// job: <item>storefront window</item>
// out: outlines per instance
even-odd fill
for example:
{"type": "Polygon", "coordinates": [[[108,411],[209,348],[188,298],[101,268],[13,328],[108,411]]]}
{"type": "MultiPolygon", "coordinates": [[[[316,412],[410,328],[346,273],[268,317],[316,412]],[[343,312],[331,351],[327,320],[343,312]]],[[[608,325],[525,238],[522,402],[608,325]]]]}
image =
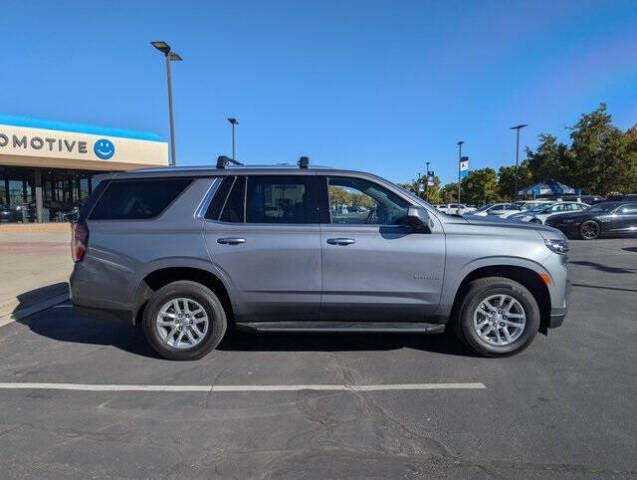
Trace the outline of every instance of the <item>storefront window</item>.
{"type": "MultiPolygon", "coordinates": [[[[41,169],[42,205],[42,222],[55,222],[66,221],[65,215],[81,204],[89,195],[94,187],[92,180],[93,175],[98,172],[55,169],[41,169]]],[[[22,222],[37,222],[35,178],[35,168],[0,167],[0,205],[5,206],[22,213],[22,222]]],[[[19,218],[18,214],[12,218],[19,218]]]]}

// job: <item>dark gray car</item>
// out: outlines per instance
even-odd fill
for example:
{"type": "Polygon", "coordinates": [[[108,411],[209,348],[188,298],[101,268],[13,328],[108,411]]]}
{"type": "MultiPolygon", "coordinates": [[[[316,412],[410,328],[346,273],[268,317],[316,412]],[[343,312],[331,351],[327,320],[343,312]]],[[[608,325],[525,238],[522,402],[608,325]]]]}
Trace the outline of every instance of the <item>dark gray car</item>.
{"type": "Polygon", "coordinates": [[[74,306],[83,313],[120,319],[142,325],[148,341],[159,354],[170,359],[197,359],[217,346],[229,327],[265,331],[405,332],[422,333],[442,332],[448,324],[468,347],[478,354],[492,356],[511,354],[528,346],[537,332],[561,325],[567,310],[567,241],[557,229],[490,218],[446,215],[396,185],[369,173],[321,168],[269,167],[227,167],[221,168],[188,168],[145,170],[115,174],[104,179],[82,209],[74,231],[73,250],[75,265],[70,281],[74,306]]]}

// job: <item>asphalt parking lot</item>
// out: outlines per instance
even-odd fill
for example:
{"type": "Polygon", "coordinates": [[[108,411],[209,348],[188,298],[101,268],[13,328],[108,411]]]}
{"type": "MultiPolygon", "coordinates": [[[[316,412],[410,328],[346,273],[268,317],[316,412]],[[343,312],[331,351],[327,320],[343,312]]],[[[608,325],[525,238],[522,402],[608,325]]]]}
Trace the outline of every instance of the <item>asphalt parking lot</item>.
{"type": "Polygon", "coordinates": [[[159,359],[150,351],[138,330],[73,315],[70,307],[63,304],[0,329],[0,469],[3,478],[219,478],[326,479],[451,478],[542,479],[637,478],[637,349],[637,239],[610,239],[591,242],[571,241],[570,263],[572,290],[570,312],[563,327],[537,338],[529,350],[508,359],[483,359],[470,356],[450,337],[443,335],[234,335],[201,361],[181,363],[159,359]],[[10,388],[18,382],[105,386],[102,391],[10,388]],[[183,391],[142,391],[147,386],[185,386],[183,391]],[[318,390],[315,386],[332,385],[331,390],[318,390]]]}

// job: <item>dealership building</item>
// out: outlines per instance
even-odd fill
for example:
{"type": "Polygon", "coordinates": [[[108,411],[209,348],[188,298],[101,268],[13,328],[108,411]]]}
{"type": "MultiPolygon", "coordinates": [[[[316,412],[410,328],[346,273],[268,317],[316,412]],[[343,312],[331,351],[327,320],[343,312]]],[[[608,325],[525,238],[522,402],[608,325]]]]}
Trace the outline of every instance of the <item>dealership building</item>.
{"type": "Polygon", "coordinates": [[[37,119],[0,114],[0,205],[3,209],[20,210],[24,222],[49,222],[62,221],[64,213],[72,209],[90,194],[96,183],[95,175],[111,172],[168,165],[168,145],[161,137],[153,133],[37,119]]]}

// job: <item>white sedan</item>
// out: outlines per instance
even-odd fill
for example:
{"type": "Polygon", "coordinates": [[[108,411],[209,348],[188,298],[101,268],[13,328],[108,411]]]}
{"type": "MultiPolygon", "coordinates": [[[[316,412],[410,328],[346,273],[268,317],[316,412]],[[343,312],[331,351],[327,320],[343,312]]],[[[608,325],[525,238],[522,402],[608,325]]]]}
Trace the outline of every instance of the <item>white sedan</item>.
{"type": "Polygon", "coordinates": [[[552,204],[538,206],[536,208],[512,215],[508,218],[516,220],[541,224],[545,223],[546,219],[552,216],[582,211],[587,209],[591,206],[582,202],[556,202],[552,204]]]}
{"type": "Polygon", "coordinates": [[[549,205],[556,202],[553,200],[531,200],[529,201],[520,201],[514,202],[507,207],[503,209],[495,209],[489,212],[489,215],[495,215],[501,218],[507,218],[513,215],[516,215],[541,206],[549,205]]]}

